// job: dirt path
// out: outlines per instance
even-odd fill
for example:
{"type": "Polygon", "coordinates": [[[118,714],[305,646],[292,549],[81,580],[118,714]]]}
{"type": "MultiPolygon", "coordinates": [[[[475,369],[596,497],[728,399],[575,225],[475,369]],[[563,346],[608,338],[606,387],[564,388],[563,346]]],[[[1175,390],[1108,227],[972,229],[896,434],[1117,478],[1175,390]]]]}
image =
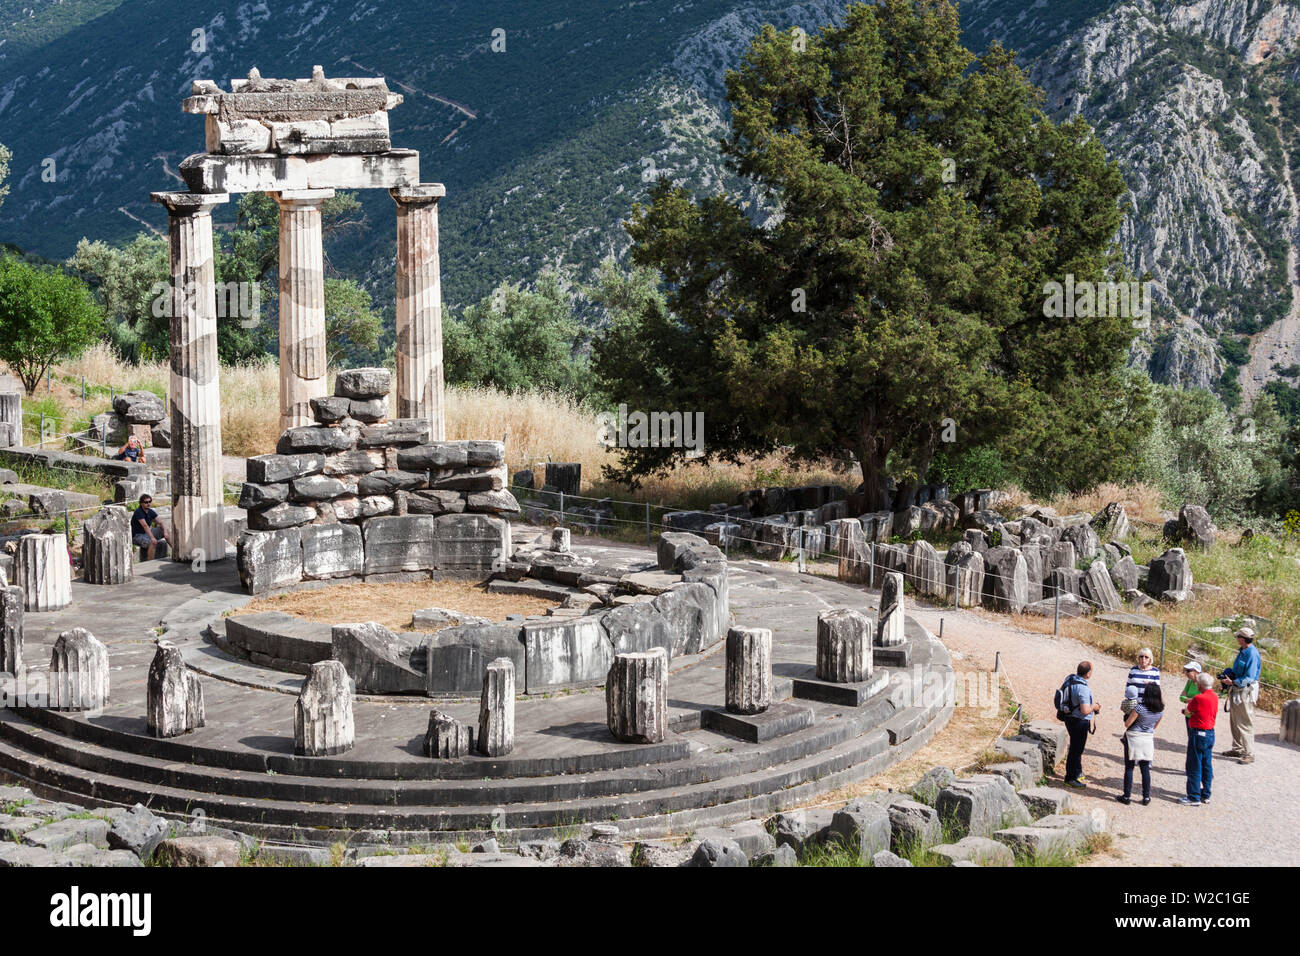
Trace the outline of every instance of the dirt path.
{"type": "Polygon", "coordinates": [[[1081,659],[1094,662],[1093,688],[1104,707],[1096,735],[1092,737],[1083,762],[1091,787],[1075,794],[1075,807],[1084,812],[1100,806],[1112,822],[1114,850],[1089,858],[1087,865],[1193,866],[1214,865],[1300,865],[1300,793],[1294,784],[1300,775],[1300,748],[1279,741],[1277,716],[1256,712],[1256,763],[1246,766],[1216,754],[1230,747],[1227,714],[1218,714],[1213,804],[1205,808],[1182,807],[1175,802],[1184,792],[1185,729],[1177,699],[1183,680],[1167,676],[1162,683],[1166,699],[1174,702],[1158,729],[1151,806],[1121,805],[1114,798],[1122,789],[1123,769],[1118,710],[1130,662],[1113,658],[1075,640],[1028,632],[977,612],[927,609],[913,605],[909,612],[935,634],[944,618],[944,640],[958,666],[991,667],[996,652],[1018,698],[1032,718],[1051,719],[1053,691],[1081,659]]]}

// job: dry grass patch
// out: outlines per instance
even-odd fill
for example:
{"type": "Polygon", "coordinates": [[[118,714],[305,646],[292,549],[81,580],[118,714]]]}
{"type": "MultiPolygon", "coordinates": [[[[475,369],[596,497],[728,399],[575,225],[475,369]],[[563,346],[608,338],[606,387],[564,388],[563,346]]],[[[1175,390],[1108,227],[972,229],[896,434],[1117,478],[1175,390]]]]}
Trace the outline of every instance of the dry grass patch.
{"type": "Polygon", "coordinates": [[[392,630],[409,630],[414,611],[435,606],[499,622],[511,614],[536,615],[556,606],[554,601],[521,595],[488,594],[480,583],[460,581],[433,581],[402,583],[352,583],[290,593],[257,600],[233,612],[232,616],[267,611],[278,611],[315,622],[325,623],[376,622],[392,630]]]}
{"type": "MultiPolygon", "coordinates": [[[[904,791],[912,787],[927,771],[936,766],[946,766],[959,772],[978,763],[990,750],[992,745],[1007,724],[1009,699],[1006,685],[1002,682],[1001,687],[1004,706],[993,714],[981,706],[956,706],[948,725],[915,754],[872,778],[849,785],[815,799],[815,805],[838,806],[857,797],[888,790],[904,791]]],[[[969,675],[976,675],[982,681],[987,681],[992,672],[957,670],[957,682],[967,681],[969,675]]]]}

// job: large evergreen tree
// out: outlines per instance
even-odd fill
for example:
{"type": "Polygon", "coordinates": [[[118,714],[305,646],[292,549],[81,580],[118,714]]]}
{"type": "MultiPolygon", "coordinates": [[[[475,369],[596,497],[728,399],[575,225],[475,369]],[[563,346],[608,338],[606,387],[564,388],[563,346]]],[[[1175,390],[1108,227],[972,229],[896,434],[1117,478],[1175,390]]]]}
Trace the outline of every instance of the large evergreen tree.
{"type": "MultiPolygon", "coordinates": [[[[732,131],[721,147],[734,170],[758,184],[773,210],[769,216],[723,195],[697,199],[663,181],[629,222],[633,262],[662,272],[668,296],[616,317],[595,350],[594,367],[609,398],[646,410],[704,411],[708,455],[731,459],[786,444],[805,457],[854,453],[860,462],[870,507],[887,508],[886,469],[900,480],[900,502],[954,434],[961,448],[999,443],[1012,455],[1066,464],[1085,446],[1092,464],[1129,451],[1148,411],[1118,396],[1124,355],[1134,332],[1129,318],[1047,318],[1043,287],[1054,280],[1103,281],[1119,266],[1113,242],[1122,214],[1123,181],[1085,120],[1052,123],[1012,54],[995,46],[978,59],[961,46],[957,10],[946,0],[885,0],[850,7],[845,25],[811,37],[766,27],[727,82],[732,131]]],[[[614,476],[630,480],[676,462],[681,449],[629,449],[614,476]]]]}

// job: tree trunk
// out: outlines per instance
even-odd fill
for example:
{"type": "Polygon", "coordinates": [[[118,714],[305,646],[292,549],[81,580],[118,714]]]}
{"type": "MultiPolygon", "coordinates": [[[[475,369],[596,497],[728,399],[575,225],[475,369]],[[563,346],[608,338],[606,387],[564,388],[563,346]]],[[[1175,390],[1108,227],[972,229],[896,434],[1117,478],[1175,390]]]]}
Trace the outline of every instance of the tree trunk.
{"type": "Polygon", "coordinates": [[[887,477],[886,468],[888,448],[883,438],[874,432],[869,424],[863,424],[858,445],[858,453],[863,479],[866,512],[890,510],[891,503],[887,490],[887,477]]]}

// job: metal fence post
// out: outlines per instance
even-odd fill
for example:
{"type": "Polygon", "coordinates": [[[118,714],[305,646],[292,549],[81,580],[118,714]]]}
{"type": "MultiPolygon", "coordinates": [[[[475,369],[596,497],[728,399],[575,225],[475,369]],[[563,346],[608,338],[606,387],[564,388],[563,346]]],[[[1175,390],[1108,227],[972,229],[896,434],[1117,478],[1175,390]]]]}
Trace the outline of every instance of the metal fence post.
{"type": "Polygon", "coordinates": [[[1060,608],[1060,590],[1058,587],[1055,594],[1054,615],[1054,621],[1053,632],[1054,636],[1059,634],[1060,608]]]}
{"type": "Polygon", "coordinates": [[[646,541],[647,546],[651,545],[652,538],[651,525],[651,507],[649,502],[645,502],[645,507],[646,541]]]}
{"type": "Polygon", "coordinates": [[[559,505],[560,527],[564,527],[565,515],[565,507],[564,494],[563,490],[559,490],[559,505]]]}
{"type": "Polygon", "coordinates": [[[83,408],[85,406],[86,394],[86,382],[83,374],[81,382],[81,404],[83,408]]]}
{"type": "Polygon", "coordinates": [[[65,505],[64,509],[65,535],[66,542],[68,547],[71,548],[72,540],[70,525],[70,517],[68,507],[65,505]]]}
{"type": "Polygon", "coordinates": [[[805,528],[801,525],[798,532],[797,568],[799,573],[805,573],[805,528]]]}
{"type": "Polygon", "coordinates": [[[40,436],[38,442],[38,447],[43,448],[44,440],[44,433],[45,415],[42,411],[40,414],[40,436]]]}
{"type": "Polygon", "coordinates": [[[1161,649],[1160,654],[1160,668],[1163,670],[1165,662],[1167,631],[1167,623],[1162,623],[1161,649]]]}

